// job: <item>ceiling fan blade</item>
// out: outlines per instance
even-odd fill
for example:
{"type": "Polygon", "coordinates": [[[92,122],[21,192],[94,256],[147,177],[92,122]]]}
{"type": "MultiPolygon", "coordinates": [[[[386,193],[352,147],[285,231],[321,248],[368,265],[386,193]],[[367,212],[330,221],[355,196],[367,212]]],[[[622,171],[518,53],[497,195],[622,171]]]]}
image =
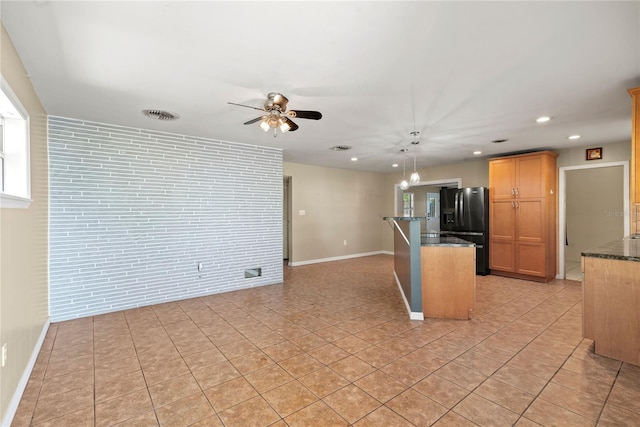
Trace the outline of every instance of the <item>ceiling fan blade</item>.
{"type": "Polygon", "coordinates": [[[241,104],[230,102],[226,102],[229,104],[244,107],[254,109],[260,111],[267,111],[262,108],[255,107],[241,104]]]}
{"type": "Polygon", "coordinates": [[[266,118],[266,116],[262,116],[248,121],[243,124],[245,125],[249,125],[257,122],[266,118]]]}
{"type": "Polygon", "coordinates": [[[282,120],[287,123],[290,127],[288,131],[289,132],[295,131],[300,127],[287,117],[283,117],[282,120]]]}
{"type": "Polygon", "coordinates": [[[295,110],[290,110],[287,114],[291,117],[296,117],[300,118],[318,120],[322,118],[322,114],[321,113],[317,111],[295,110]]]}

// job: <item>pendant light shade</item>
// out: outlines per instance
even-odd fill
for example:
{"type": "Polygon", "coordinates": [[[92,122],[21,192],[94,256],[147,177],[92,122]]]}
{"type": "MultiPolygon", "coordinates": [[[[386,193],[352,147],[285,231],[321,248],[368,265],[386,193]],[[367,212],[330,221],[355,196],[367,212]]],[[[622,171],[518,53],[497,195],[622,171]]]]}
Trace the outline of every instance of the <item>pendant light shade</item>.
{"type": "Polygon", "coordinates": [[[406,159],[403,159],[403,179],[399,185],[401,190],[407,190],[409,187],[409,182],[407,182],[406,177],[406,159]]]}
{"type": "Polygon", "coordinates": [[[417,172],[413,172],[410,177],[410,181],[409,181],[411,185],[415,185],[420,183],[420,177],[418,173],[417,172]]]}
{"type": "Polygon", "coordinates": [[[414,170],[410,177],[409,182],[411,185],[415,185],[419,183],[420,181],[420,177],[416,169],[416,157],[414,153],[414,170]]]}

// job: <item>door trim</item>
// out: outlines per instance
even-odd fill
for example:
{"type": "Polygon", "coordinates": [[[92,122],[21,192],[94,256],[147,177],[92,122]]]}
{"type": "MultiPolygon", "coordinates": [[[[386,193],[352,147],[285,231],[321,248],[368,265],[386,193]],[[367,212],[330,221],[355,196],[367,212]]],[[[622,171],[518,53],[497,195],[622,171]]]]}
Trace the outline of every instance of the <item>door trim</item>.
{"type": "Polygon", "coordinates": [[[630,210],[629,161],[620,161],[616,162],[602,163],[592,165],[584,165],[559,167],[559,187],[558,202],[559,208],[558,239],[558,269],[556,279],[565,279],[565,261],[564,240],[566,225],[566,172],[571,170],[588,169],[623,166],[623,209],[626,219],[624,222],[624,236],[629,236],[630,232],[630,224],[628,218],[630,210]]]}

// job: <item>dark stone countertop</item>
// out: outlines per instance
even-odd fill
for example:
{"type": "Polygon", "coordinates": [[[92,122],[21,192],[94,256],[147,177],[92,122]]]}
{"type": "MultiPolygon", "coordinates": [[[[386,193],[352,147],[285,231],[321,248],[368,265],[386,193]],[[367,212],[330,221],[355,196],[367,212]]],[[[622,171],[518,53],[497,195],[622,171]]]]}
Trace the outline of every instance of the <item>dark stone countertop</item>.
{"type": "Polygon", "coordinates": [[[424,217],[410,217],[394,216],[390,216],[388,217],[383,217],[383,220],[387,220],[391,219],[395,220],[412,221],[416,221],[425,220],[428,218],[424,217]]]}
{"type": "Polygon", "coordinates": [[[598,247],[586,250],[582,252],[582,256],[600,258],[640,262],[640,239],[627,237],[623,239],[612,241],[598,247]]]}
{"type": "Polygon", "coordinates": [[[472,247],[476,245],[471,242],[455,237],[451,236],[443,236],[433,233],[430,233],[421,235],[421,246],[438,246],[461,247],[472,247]]]}

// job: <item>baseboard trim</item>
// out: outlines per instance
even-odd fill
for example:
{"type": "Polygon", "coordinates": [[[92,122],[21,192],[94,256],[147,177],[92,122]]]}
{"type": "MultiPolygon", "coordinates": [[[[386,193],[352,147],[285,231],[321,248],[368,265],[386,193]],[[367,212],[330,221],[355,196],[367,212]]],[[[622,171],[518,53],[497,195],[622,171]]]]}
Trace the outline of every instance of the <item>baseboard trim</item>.
{"type": "Polygon", "coordinates": [[[395,271],[394,272],[394,277],[395,279],[406,308],[410,318],[410,320],[424,320],[424,314],[421,312],[412,312],[409,305],[398,277],[395,271]]]}
{"type": "Polygon", "coordinates": [[[294,262],[291,262],[287,265],[292,266],[298,266],[312,264],[328,262],[356,258],[377,255],[384,254],[388,254],[384,251],[374,251],[376,252],[361,253],[357,254],[353,254],[335,257],[326,258],[310,260],[294,262]]]}
{"type": "Polygon", "coordinates": [[[34,367],[43,344],[50,325],[50,318],[47,318],[27,365],[23,373],[6,411],[5,415],[2,421],[2,426],[10,426],[17,411],[20,402],[27,385],[29,379],[34,367]]]}

